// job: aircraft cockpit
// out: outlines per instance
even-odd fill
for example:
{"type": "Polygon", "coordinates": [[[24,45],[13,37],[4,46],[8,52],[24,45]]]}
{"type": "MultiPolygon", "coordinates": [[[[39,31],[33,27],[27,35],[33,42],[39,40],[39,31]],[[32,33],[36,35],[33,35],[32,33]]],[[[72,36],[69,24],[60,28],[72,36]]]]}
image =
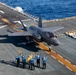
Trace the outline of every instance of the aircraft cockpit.
{"type": "Polygon", "coordinates": [[[57,37],[54,33],[50,32],[46,32],[46,36],[50,38],[56,37],[57,39],[57,37]]]}

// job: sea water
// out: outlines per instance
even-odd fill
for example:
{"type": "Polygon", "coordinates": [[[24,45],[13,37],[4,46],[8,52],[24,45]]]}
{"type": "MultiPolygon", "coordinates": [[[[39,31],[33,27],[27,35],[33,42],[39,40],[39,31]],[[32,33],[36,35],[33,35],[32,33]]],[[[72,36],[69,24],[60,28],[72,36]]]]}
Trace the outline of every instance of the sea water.
{"type": "Polygon", "coordinates": [[[76,0],[0,0],[0,2],[3,2],[10,6],[14,7],[14,8],[18,6],[20,6],[24,11],[25,12],[26,12],[35,16],[42,16],[43,19],[47,19],[48,20],[53,19],[57,19],[69,17],[76,16],[76,0]]]}

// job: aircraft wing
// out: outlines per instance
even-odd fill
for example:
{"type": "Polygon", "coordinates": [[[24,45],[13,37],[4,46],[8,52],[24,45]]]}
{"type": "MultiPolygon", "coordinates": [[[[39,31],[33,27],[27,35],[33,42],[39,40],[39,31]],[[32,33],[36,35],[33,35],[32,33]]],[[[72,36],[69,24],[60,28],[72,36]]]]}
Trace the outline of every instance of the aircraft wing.
{"type": "Polygon", "coordinates": [[[32,36],[32,34],[30,32],[26,31],[27,32],[18,32],[12,33],[8,33],[8,36],[32,36]]]}
{"type": "Polygon", "coordinates": [[[43,29],[51,32],[55,32],[64,28],[65,27],[60,26],[57,26],[49,28],[45,28],[43,29]]]}

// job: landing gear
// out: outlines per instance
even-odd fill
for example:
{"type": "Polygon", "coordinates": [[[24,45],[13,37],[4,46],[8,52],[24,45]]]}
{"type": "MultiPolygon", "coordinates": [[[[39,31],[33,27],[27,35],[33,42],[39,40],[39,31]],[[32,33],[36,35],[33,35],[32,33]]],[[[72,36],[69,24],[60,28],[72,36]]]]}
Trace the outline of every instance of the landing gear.
{"type": "Polygon", "coordinates": [[[51,46],[49,46],[49,51],[51,51],[51,46]]]}
{"type": "Polygon", "coordinates": [[[30,38],[29,37],[25,37],[26,39],[26,45],[28,46],[30,38]]]}
{"type": "Polygon", "coordinates": [[[27,47],[30,43],[34,43],[34,40],[33,42],[32,37],[27,36],[26,38],[25,36],[26,42],[27,47]]]}

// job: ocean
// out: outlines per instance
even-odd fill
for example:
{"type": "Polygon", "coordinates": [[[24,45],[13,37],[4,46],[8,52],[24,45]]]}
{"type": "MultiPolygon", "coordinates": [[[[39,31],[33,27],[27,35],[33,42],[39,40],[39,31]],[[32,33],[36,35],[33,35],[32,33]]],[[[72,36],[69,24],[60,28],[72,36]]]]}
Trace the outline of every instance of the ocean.
{"type": "Polygon", "coordinates": [[[24,11],[25,12],[26,12],[35,16],[42,16],[43,19],[51,20],[52,19],[59,19],[69,17],[76,16],[76,0],[0,0],[0,2],[3,2],[10,6],[14,7],[14,8],[18,6],[20,6],[24,11]]]}

